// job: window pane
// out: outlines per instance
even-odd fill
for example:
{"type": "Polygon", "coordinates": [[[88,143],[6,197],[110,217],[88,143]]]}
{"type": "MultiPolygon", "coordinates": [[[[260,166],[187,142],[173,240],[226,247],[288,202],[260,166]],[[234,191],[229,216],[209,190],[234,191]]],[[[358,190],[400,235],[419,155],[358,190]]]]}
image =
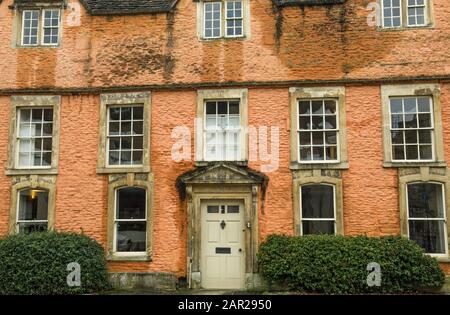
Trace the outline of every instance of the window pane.
{"type": "Polygon", "coordinates": [[[430,112],[430,98],[419,98],[418,101],[418,111],[421,112],[430,112]]]}
{"type": "Polygon", "coordinates": [[[322,185],[319,184],[315,185],[305,185],[301,187],[301,198],[302,218],[334,218],[334,191],[333,186],[327,185],[322,185]]]}
{"type": "Polygon", "coordinates": [[[29,122],[31,118],[31,110],[27,109],[21,109],[20,112],[20,122],[29,122]]]}
{"type": "Polygon", "coordinates": [[[310,101],[299,101],[299,115],[309,115],[311,112],[310,101]]]}
{"type": "Polygon", "coordinates": [[[126,188],[122,188],[117,190],[117,206],[116,217],[119,219],[146,219],[146,190],[141,188],[131,187],[126,188]]]}
{"type": "Polygon", "coordinates": [[[406,148],[406,159],[411,160],[417,160],[418,158],[418,149],[417,145],[407,145],[406,148]]]}
{"type": "Polygon", "coordinates": [[[207,206],[207,213],[219,213],[219,206],[207,206]]]}
{"type": "Polygon", "coordinates": [[[313,160],[324,160],[324,155],[325,157],[324,151],[324,147],[322,146],[318,147],[313,147],[313,160]]]}
{"type": "Polygon", "coordinates": [[[325,114],[335,114],[336,112],[336,101],[332,100],[325,100],[325,114]]]}
{"type": "Polygon", "coordinates": [[[27,189],[19,192],[19,206],[18,219],[19,221],[42,220],[48,220],[48,192],[44,190],[34,189],[27,189]]]}
{"type": "Polygon", "coordinates": [[[120,160],[120,164],[123,165],[131,165],[132,162],[131,151],[121,151],[120,160]]]}
{"type": "Polygon", "coordinates": [[[404,139],[403,137],[404,133],[403,131],[399,131],[397,132],[393,131],[391,134],[392,143],[395,144],[402,144],[404,143],[404,139]]]}
{"type": "Polygon", "coordinates": [[[445,253],[445,231],[444,226],[445,222],[440,220],[439,221],[423,220],[409,220],[409,235],[410,239],[416,241],[420,246],[424,248],[427,253],[445,253]]]}
{"type": "Polygon", "coordinates": [[[117,252],[146,252],[146,222],[124,222],[122,221],[117,223],[117,252]]]}
{"type": "Polygon", "coordinates": [[[407,114],[404,116],[405,124],[405,128],[416,128],[417,126],[417,115],[415,114],[407,114]]]}
{"type": "MultiPolygon", "coordinates": [[[[324,116],[312,116],[312,128],[315,129],[322,129],[324,128],[323,117],[324,116]]],[[[302,116],[301,118],[303,118],[302,116]]]]}
{"type": "Polygon", "coordinates": [[[116,121],[120,120],[120,107],[111,107],[109,108],[110,116],[110,121],[116,121]]]}
{"type": "Polygon", "coordinates": [[[209,114],[216,114],[216,102],[206,102],[206,112],[207,116],[209,114]]]}
{"type": "Polygon", "coordinates": [[[391,99],[390,101],[391,113],[402,113],[403,109],[402,108],[402,100],[400,99],[391,99]]]}
{"type": "Polygon", "coordinates": [[[122,122],[124,120],[131,120],[131,117],[132,107],[121,107],[121,118],[122,122]]]}
{"type": "Polygon", "coordinates": [[[439,184],[427,183],[416,183],[414,184],[410,184],[407,186],[408,190],[408,200],[409,218],[444,218],[444,208],[442,190],[443,186],[439,184]]]}
{"type": "Polygon", "coordinates": [[[299,120],[299,129],[307,130],[311,129],[311,126],[310,117],[308,116],[304,117],[300,117],[299,120]]]}
{"type": "Polygon", "coordinates": [[[325,148],[326,160],[337,160],[337,146],[328,146],[325,148]]]}
{"type": "Polygon", "coordinates": [[[314,234],[335,234],[334,227],[334,221],[303,221],[302,224],[302,233],[303,235],[314,234]]]}
{"type": "Polygon", "coordinates": [[[143,107],[141,106],[137,106],[133,107],[133,120],[143,120],[143,107]]]}
{"type": "Polygon", "coordinates": [[[432,146],[430,145],[421,145],[419,148],[420,155],[420,159],[425,160],[431,160],[432,158],[432,146]]]}
{"type": "Polygon", "coordinates": [[[324,112],[324,105],[322,100],[318,101],[319,100],[313,100],[312,103],[312,113],[315,114],[323,114],[324,112]]]}
{"type": "Polygon", "coordinates": [[[141,151],[133,151],[132,154],[132,163],[135,164],[142,164],[143,160],[142,158],[143,154],[143,152],[141,151]]]}
{"type": "Polygon", "coordinates": [[[237,205],[231,205],[227,206],[227,213],[239,213],[240,207],[237,205]]]}
{"type": "Polygon", "coordinates": [[[416,102],[416,98],[404,98],[404,109],[405,113],[413,113],[417,112],[416,102]]]}
{"type": "Polygon", "coordinates": [[[322,132],[312,132],[313,144],[323,144],[324,142],[324,133],[322,132]]]}
{"type": "Polygon", "coordinates": [[[19,225],[19,234],[27,234],[35,232],[42,232],[47,231],[47,222],[21,222],[17,225],[19,225]]]}
{"type": "Polygon", "coordinates": [[[300,150],[300,159],[305,161],[309,161],[312,160],[311,149],[311,147],[301,147],[300,150]]]}

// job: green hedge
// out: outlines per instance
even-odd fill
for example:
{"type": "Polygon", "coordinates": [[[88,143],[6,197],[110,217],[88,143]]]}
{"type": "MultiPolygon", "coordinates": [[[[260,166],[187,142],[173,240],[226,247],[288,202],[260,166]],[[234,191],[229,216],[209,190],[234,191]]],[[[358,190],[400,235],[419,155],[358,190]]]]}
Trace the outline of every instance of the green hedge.
{"type": "Polygon", "coordinates": [[[50,294],[84,294],[104,290],[109,288],[108,276],[103,248],[94,240],[84,235],[69,233],[41,232],[43,233],[32,233],[25,235],[13,235],[0,240],[0,294],[25,294],[29,295],[50,294]],[[67,265],[72,262],[77,262],[81,268],[81,287],[74,286],[70,287],[67,283],[67,276],[71,273],[67,269],[67,265]]]}
{"type": "Polygon", "coordinates": [[[400,237],[367,237],[363,236],[353,237],[322,235],[314,235],[295,237],[276,235],[272,235],[261,245],[258,258],[262,275],[270,282],[282,283],[291,289],[310,292],[320,292],[330,294],[350,294],[375,292],[384,293],[415,292],[424,289],[441,287],[446,277],[435,259],[425,254],[421,247],[414,242],[400,237]],[[377,262],[381,268],[381,286],[367,286],[367,278],[371,271],[367,271],[367,265],[372,262],[377,262]]]}

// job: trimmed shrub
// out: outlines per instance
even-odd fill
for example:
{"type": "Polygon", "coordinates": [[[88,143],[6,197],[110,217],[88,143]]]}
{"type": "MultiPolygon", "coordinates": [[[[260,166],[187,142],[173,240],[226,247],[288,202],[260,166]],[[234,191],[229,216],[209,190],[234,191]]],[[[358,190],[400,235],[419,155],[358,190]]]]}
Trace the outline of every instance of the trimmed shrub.
{"type": "Polygon", "coordinates": [[[40,232],[23,235],[12,235],[0,240],[0,294],[25,294],[29,295],[52,294],[83,294],[109,289],[109,281],[103,248],[94,240],[84,235],[72,233],[40,232]],[[67,270],[68,264],[76,261],[81,266],[81,286],[74,286],[70,287],[67,283],[67,278],[71,270],[67,270]]]}
{"type": "Polygon", "coordinates": [[[284,284],[290,289],[331,294],[386,293],[415,292],[430,288],[439,288],[444,284],[445,276],[436,259],[425,254],[422,248],[413,241],[400,237],[389,236],[385,237],[369,237],[361,236],[353,237],[326,235],[312,235],[296,237],[279,235],[271,235],[261,246],[258,255],[258,260],[263,277],[272,282],[284,284]],[[372,270],[367,271],[367,265],[372,262],[377,262],[381,268],[381,286],[369,286],[367,282],[368,277],[372,270]]]}

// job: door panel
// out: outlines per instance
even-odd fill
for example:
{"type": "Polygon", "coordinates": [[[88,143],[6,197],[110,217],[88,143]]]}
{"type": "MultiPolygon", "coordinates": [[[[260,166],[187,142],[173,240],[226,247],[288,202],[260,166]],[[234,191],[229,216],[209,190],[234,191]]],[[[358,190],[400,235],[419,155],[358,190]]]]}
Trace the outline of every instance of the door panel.
{"type": "Polygon", "coordinates": [[[244,287],[245,266],[244,237],[244,205],[242,201],[238,200],[214,200],[202,202],[202,224],[201,235],[202,243],[200,264],[202,277],[202,288],[229,289],[240,289],[244,287]]]}

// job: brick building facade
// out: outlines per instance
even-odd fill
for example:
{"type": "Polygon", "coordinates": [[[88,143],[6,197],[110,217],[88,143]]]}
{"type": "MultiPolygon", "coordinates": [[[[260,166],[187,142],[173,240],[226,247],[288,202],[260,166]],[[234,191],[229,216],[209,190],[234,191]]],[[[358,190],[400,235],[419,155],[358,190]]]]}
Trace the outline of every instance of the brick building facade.
{"type": "Polygon", "coordinates": [[[99,241],[105,247],[111,272],[165,273],[187,279],[191,287],[253,287],[257,270],[255,255],[259,243],[271,233],[304,234],[321,232],[349,235],[402,235],[417,240],[429,253],[438,257],[445,272],[450,274],[447,217],[450,213],[450,186],[447,160],[450,155],[450,51],[450,11],[445,0],[384,0],[377,5],[367,0],[244,0],[240,1],[146,0],[123,1],[83,0],[0,0],[0,160],[5,169],[0,175],[0,235],[42,229],[83,232],[99,241]]]}

